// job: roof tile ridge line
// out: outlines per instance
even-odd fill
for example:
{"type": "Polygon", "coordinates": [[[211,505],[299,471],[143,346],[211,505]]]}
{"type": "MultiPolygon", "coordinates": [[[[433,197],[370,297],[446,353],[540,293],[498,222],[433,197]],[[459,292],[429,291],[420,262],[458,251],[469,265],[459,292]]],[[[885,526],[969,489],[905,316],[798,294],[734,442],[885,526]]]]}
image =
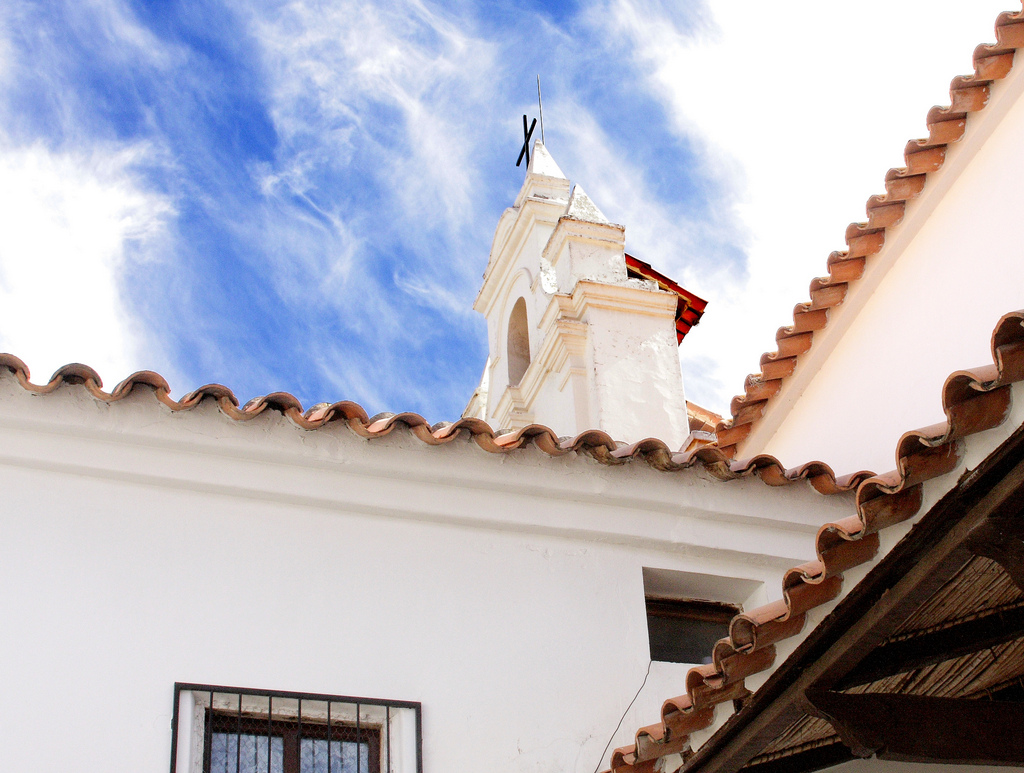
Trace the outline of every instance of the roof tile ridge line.
{"type": "Polygon", "coordinates": [[[949,375],[941,390],[946,423],[905,433],[896,445],[897,468],[890,473],[863,479],[856,488],[856,514],[820,527],[815,540],[816,559],[788,570],[783,577],[783,599],[735,616],[730,623],[729,635],[714,645],[711,664],[690,669],[686,678],[686,694],[663,703],[661,729],[651,725],[638,730],[633,746],[621,747],[612,754],[611,769],[615,773],[633,773],[636,764],[672,754],[677,747],[688,748],[689,733],[712,726],[713,717],[699,711],[730,700],[744,690],[743,679],[774,664],[774,644],[802,631],[808,611],[839,596],[844,572],[873,558],[879,547],[877,532],[915,516],[923,503],[923,482],[955,470],[961,459],[961,438],[998,426],[1009,415],[1010,385],[1024,380],[1024,310],[1007,313],[995,325],[991,341],[993,364],[949,375]]]}
{"type": "MultiPolygon", "coordinates": [[[[242,406],[230,388],[216,383],[207,384],[187,394],[179,402],[169,398],[170,388],[164,376],[152,371],[138,371],[120,382],[111,393],[103,392],[101,376],[88,365],[74,363],[61,366],[45,385],[32,384],[28,366],[14,354],[0,353],[0,365],[14,374],[22,388],[36,394],[49,394],[64,384],[84,385],[96,399],[109,403],[124,399],[139,384],[151,387],[162,402],[174,411],[190,410],[207,398],[215,399],[223,413],[234,421],[248,421],[270,408],[277,410],[303,429],[315,430],[334,420],[345,420],[356,433],[365,438],[383,437],[399,425],[404,425],[426,444],[435,445],[449,442],[468,430],[484,449],[496,453],[507,453],[532,442],[551,456],[560,456],[570,452],[589,453],[607,464],[621,464],[629,459],[613,458],[611,454],[622,445],[601,430],[593,429],[585,431],[568,443],[562,443],[554,431],[545,425],[533,424],[517,430],[496,433],[484,420],[463,418],[456,422],[430,426],[422,416],[414,412],[390,413],[369,417],[360,405],[351,401],[339,401],[329,405],[318,404],[303,412],[301,402],[289,392],[276,392],[252,398],[242,406]]],[[[658,439],[649,439],[633,445],[639,447],[654,443],[667,452],[668,446],[658,439]]],[[[690,465],[675,465],[652,461],[652,466],[673,469],[690,465]]],[[[716,451],[709,465],[722,461],[721,454],[716,451]]]]}
{"type": "Polygon", "coordinates": [[[742,462],[734,462],[714,446],[702,447],[687,453],[675,452],[660,438],[647,438],[628,445],[615,440],[601,429],[589,429],[570,439],[559,438],[547,425],[532,424],[516,430],[497,432],[481,419],[465,418],[430,426],[424,417],[413,412],[379,414],[371,418],[357,402],[343,400],[331,404],[319,403],[304,411],[299,400],[289,392],[277,392],[255,397],[242,405],[230,388],[218,383],[206,384],[176,400],[170,397],[170,388],[165,378],[155,371],[138,371],[118,383],[112,392],[103,392],[101,377],[90,366],[74,363],[60,367],[46,385],[31,383],[28,366],[16,355],[0,353],[0,365],[14,374],[22,388],[35,394],[49,394],[64,384],[85,386],[94,398],[107,403],[123,400],[138,386],[149,386],[159,401],[174,412],[191,410],[207,399],[215,400],[224,416],[236,421],[249,421],[270,409],[278,411],[301,429],[314,431],[333,421],[343,421],[360,437],[371,439],[387,436],[400,424],[428,445],[444,445],[468,432],[480,447],[491,453],[509,453],[532,443],[549,456],[558,457],[572,452],[589,455],[602,464],[616,466],[639,460],[660,471],[677,472],[700,464],[709,474],[723,481],[756,475],[767,485],[778,486],[805,480],[821,494],[832,494],[850,490],[868,473],[861,472],[838,481],[828,465],[815,461],[787,471],[776,458],[764,455],[742,462]]]}
{"type": "Polygon", "coordinates": [[[351,401],[339,401],[329,405],[318,404],[304,412],[298,399],[288,392],[277,392],[251,399],[242,406],[229,388],[220,384],[206,384],[176,401],[171,398],[169,385],[162,375],[153,371],[138,371],[120,382],[111,393],[103,391],[101,378],[91,367],[74,363],[60,367],[46,385],[31,384],[26,364],[14,355],[0,353],[0,366],[13,372],[23,388],[37,394],[48,394],[63,384],[83,385],[96,399],[109,403],[125,399],[139,384],[150,387],[158,399],[173,411],[190,410],[207,398],[216,400],[221,411],[232,420],[249,421],[270,408],[278,411],[304,430],[316,430],[334,420],[344,420],[355,433],[366,439],[384,437],[401,423],[427,445],[444,445],[468,431],[480,447],[492,453],[507,453],[531,443],[553,458],[572,452],[588,454],[603,464],[618,465],[640,459],[657,470],[671,472],[686,469],[698,463],[714,477],[727,481],[756,474],[766,485],[779,486],[806,479],[821,494],[833,494],[853,489],[871,473],[861,472],[840,480],[824,462],[813,461],[787,471],[775,457],[763,455],[741,462],[733,462],[716,447],[704,447],[686,454],[675,453],[660,439],[648,438],[629,445],[618,443],[601,430],[586,430],[570,441],[561,441],[549,426],[534,424],[506,433],[497,433],[482,419],[464,419],[431,427],[421,415],[410,412],[369,417],[360,405],[351,401]]]}
{"type": "Polygon", "coordinates": [[[988,101],[989,84],[1006,77],[1012,69],[1015,50],[1024,46],[1024,11],[1001,13],[995,23],[996,45],[979,45],[974,52],[974,74],[954,77],[951,82],[949,107],[932,107],[927,114],[929,138],[909,141],[905,149],[906,168],[889,169],[885,177],[886,194],[869,196],[866,207],[867,222],[849,224],[845,236],[847,251],[831,253],[827,262],[828,276],[812,279],[809,289],[811,301],[794,307],[793,326],[779,328],[776,335],[778,350],[761,355],[761,373],[746,376],[743,394],[733,398],[730,407],[731,418],[718,424],[719,446],[734,456],[738,446],[750,433],[754,424],[764,416],[770,400],[778,394],[784,380],[794,372],[800,356],[811,349],[814,332],[824,329],[828,323],[828,311],[844,301],[850,285],[862,278],[867,259],[881,251],[887,231],[902,221],[906,203],[923,193],[929,172],[937,171],[944,163],[946,146],[962,138],[966,131],[967,116],[984,108],[988,101]]]}

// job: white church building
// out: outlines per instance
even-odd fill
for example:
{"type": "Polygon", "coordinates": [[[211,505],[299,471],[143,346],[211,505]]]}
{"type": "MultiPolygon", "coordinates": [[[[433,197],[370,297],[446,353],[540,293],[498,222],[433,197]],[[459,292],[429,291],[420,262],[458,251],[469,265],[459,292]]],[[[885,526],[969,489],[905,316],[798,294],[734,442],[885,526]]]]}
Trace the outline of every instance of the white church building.
{"type": "Polygon", "coordinates": [[[615,773],[932,771],[995,764],[1024,767],[1024,311],[1024,246],[1018,224],[1024,205],[1024,67],[1012,65],[1024,38],[1024,13],[998,18],[995,44],[977,48],[974,74],[953,80],[950,106],[929,112],[930,137],[908,144],[906,166],[885,175],[886,193],[868,200],[868,219],[847,229],[848,250],[834,255],[722,422],[686,400],[677,348],[706,303],[625,251],[624,226],[611,223],[538,143],[518,196],[499,222],[475,309],[487,319],[489,358],[463,418],[431,427],[417,414],[370,416],[345,401],[305,409],[286,392],[240,402],[227,387],[209,384],[176,400],[160,374],[139,372],[111,389],[86,365],[68,365],[44,381],[14,355],[0,355],[0,771],[168,771],[172,773],[433,773],[483,770],[498,773],[615,773]]]}

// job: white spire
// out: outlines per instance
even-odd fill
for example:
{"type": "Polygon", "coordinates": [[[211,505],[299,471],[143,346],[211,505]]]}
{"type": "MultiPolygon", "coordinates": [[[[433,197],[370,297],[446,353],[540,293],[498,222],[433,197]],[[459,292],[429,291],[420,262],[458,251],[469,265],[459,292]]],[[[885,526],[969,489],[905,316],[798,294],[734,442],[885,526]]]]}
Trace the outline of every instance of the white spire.
{"type": "Polygon", "coordinates": [[[530,157],[530,161],[528,167],[528,173],[543,176],[563,179],[567,179],[564,174],[545,147],[541,142],[536,142],[530,157]]]}
{"type": "Polygon", "coordinates": [[[574,188],[569,202],[565,216],[576,220],[599,224],[609,224],[610,222],[578,183],[574,188]]]}
{"type": "Polygon", "coordinates": [[[521,207],[527,199],[534,198],[560,204],[563,213],[571,191],[571,184],[557,164],[541,142],[536,142],[531,153],[526,175],[514,205],[515,209],[521,207]]]}

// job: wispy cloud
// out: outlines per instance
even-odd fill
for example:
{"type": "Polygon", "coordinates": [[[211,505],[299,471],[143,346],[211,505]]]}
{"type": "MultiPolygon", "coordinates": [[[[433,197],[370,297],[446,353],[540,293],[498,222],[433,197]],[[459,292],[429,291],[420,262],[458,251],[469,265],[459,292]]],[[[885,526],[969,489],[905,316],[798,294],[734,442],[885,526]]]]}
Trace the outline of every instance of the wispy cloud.
{"type": "MultiPolygon", "coordinates": [[[[480,185],[475,152],[481,135],[465,117],[480,114],[486,102],[486,83],[495,66],[495,46],[454,23],[439,10],[414,1],[377,7],[363,3],[345,2],[328,4],[289,3],[249,9],[248,22],[260,44],[270,92],[270,112],[283,142],[279,150],[282,164],[291,168],[313,165],[319,170],[352,168],[388,185],[387,193],[403,223],[418,220],[424,228],[458,228],[472,218],[471,191],[480,185]]],[[[314,184],[304,173],[291,176],[303,188],[314,184]]]]}

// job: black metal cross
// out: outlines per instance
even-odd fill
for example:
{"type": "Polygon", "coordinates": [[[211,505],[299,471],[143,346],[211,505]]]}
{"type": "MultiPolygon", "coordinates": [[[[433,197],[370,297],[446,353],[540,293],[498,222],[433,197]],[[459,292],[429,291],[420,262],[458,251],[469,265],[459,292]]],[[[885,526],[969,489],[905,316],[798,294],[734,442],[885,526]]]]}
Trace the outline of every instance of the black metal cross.
{"type": "Polygon", "coordinates": [[[528,167],[530,162],[530,142],[537,120],[534,118],[527,128],[527,117],[524,113],[523,118],[524,144],[517,161],[516,165],[518,168],[525,157],[528,167]]]}

